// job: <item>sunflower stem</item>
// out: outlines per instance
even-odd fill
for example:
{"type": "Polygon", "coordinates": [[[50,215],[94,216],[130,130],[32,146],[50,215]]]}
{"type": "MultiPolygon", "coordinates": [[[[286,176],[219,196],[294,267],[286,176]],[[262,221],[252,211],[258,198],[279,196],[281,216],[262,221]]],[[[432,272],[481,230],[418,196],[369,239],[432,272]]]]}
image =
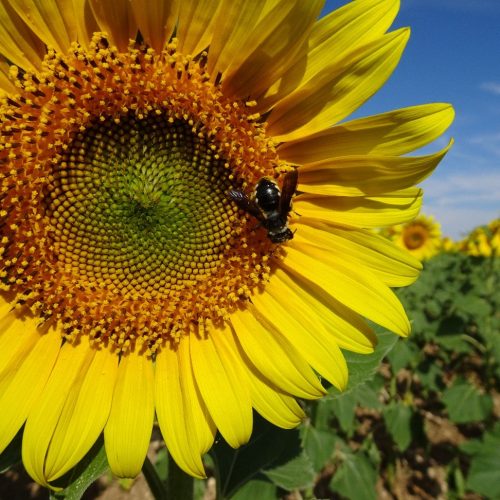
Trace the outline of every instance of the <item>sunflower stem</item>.
{"type": "MultiPolygon", "coordinates": [[[[155,500],[167,500],[168,496],[166,487],[159,476],[157,470],[151,462],[147,456],[142,468],[142,471],[147,482],[151,492],[155,500]]],[[[173,496],[170,498],[178,498],[173,496]]]]}
{"type": "Polygon", "coordinates": [[[168,470],[167,487],[168,497],[173,500],[179,499],[180,500],[193,500],[194,496],[194,480],[192,476],[190,476],[180,469],[169,453],[168,466],[168,470]]]}

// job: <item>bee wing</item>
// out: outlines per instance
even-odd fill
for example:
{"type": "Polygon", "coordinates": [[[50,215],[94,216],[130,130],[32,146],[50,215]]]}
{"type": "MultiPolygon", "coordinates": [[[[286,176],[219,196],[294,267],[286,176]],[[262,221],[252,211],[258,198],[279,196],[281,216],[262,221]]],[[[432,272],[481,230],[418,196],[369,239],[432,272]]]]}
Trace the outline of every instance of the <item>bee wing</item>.
{"type": "Polygon", "coordinates": [[[286,216],[290,210],[290,206],[292,198],[296,190],[297,185],[298,181],[298,173],[297,168],[286,173],[281,191],[280,206],[280,214],[286,216]]]}
{"type": "Polygon", "coordinates": [[[248,198],[246,194],[240,191],[234,190],[229,191],[229,197],[237,204],[239,208],[245,211],[256,218],[260,221],[264,220],[263,219],[263,215],[258,206],[255,202],[248,198]]]}

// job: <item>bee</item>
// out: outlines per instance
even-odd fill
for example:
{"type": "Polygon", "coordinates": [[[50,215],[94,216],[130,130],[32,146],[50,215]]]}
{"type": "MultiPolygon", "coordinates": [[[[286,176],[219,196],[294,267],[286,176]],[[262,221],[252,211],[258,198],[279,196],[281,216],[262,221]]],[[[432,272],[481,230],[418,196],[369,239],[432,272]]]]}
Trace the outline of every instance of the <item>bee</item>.
{"type": "Polygon", "coordinates": [[[291,209],[291,200],[296,190],[298,179],[298,171],[295,169],[286,173],[283,182],[281,190],[275,181],[266,177],[259,180],[256,184],[253,197],[249,198],[245,193],[237,190],[231,190],[228,195],[239,207],[257,219],[262,227],[266,228],[268,238],[274,243],[283,243],[293,238],[293,233],[288,227],[288,216],[291,209]]]}

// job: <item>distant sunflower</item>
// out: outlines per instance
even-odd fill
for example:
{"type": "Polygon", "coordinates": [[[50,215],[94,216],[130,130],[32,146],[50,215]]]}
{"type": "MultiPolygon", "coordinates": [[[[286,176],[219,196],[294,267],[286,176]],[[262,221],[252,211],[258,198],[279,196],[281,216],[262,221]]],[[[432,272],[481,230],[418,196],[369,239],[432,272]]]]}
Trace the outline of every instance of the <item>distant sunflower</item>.
{"type": "Polygon", "coordinates": [[[139,473],[146,454],[155,414],[171,455],[190,475],[205,476],[201,457],[212,445],[217,428],[233,448],[248,441],[252,430],[252,407],[275,425],[291,429],[304,417],[294,397],[317,398],[325,393],[316,372],[341,390],[347,383],[347,370],[341,349],[370,354],[376,340],[364,316],[403,336],[410,332],[406,313],[389,287],[406,285],[416,280],[421,264],[369,229],[409,221],[418,213],[423,192],[414,186],[430,174],[449,148],[428,156],[401,156],[439,137],[454,118],[450,104],[421,105],[339,124],[381,87],[397,65],[409,35],[408,28],[386,33],[398,10],[398,0],[358,0],[318,20],[323,4],[321,0],[191,1],[10,0],[1,2],[0,126],[1,240],[2,300],[0,304],[0,449],[6,446],[24,424],[23,462],[31,477],[46,486],[78,463],[103,431],[110,469],[119,476],[132,477],[139,473]],[[287,202],[280,208],[278,187],[288,178],[287,197],[293,195],[295,170],[298,174],[298,191],[286,233],[287,202]],[[256,201],[251,192],[266,177],[267,189],[256,201]]]}
{"type": "Polygon", "coordinates": [[[453,253],[457,252],[459,249],[458,243],[451,238],[449,237],[444,237],[441,243],[441,247],[442,251],[446,252],[453,253]]]}
{"type": "Polygon", "coordinates": [[[488,229],[490,233],[490,247],[491,245],[493,255],[500,256],[500,219],[493,219],[488,225],[488,229]]]}
{"type": "Polygon", "coordinates": [[[468,255],[475,257],[490,257],[499,253],[500,233],[500,225],[496,219],[487,225],[477,227],[470,232],[459,244],[460,250],[468,255]]]}
{"type": "Polygon", "coordinates": [[[406,250],[417,259],[421,261],[429,259],[438,253],[442,245],[441,232],[440,225],[435,221],[433,217],[420,215],[412,221],[405,224],[386,229],[383,233],[396,243],[397,246],[406,250]]]}

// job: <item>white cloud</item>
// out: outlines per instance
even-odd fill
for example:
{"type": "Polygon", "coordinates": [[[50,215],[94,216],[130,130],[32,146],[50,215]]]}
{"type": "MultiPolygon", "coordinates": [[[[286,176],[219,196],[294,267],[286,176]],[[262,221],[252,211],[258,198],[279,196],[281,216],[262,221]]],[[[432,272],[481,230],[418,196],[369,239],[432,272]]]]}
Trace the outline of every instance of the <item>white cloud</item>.
{"type": "Polygon", "coordinates": [[[466,209],[455,206],[453,207],[449,206],[445,207],[428,202],[424,199],[422,213],[429,215],[433,215],[436,219],[441,224],[443,235],[448,236],[456,240],[460,240],[473,230],[475,227],[486,224],[493,219],[500,217],[500,209],[496,209],[468,208],[466,209]]]}
{"type": "Polygon", "coordinates": [[[480,88],[480,89],[491,93],[496,95],[500,95],[500,83],[498,82],[494,82],[488,81],[490,82],[485,82],[481,83],[480,88]]]}
{"type": "Polygon", "coordinates": [[[500,132],[492,132],[494,133],[482,134],[477,134],[473,136],[468,139],[468,143],[475,146],[479,146],[483,152],[488,152],[493,154],[500,159],[500,132]]]}
{"type": "Polygon", "coordinates": [[[476,226],[485,224],[491,220],[500,216],[500,164],[498,170],[483,171],[479,168],[474,168],[473,163],[469,171],[462,169],[458,172],[438,172],[423,183],[424,195],[423,213],[435,216],[442,226],[443,233],[455,239],[461,238],[476,226]]]}

